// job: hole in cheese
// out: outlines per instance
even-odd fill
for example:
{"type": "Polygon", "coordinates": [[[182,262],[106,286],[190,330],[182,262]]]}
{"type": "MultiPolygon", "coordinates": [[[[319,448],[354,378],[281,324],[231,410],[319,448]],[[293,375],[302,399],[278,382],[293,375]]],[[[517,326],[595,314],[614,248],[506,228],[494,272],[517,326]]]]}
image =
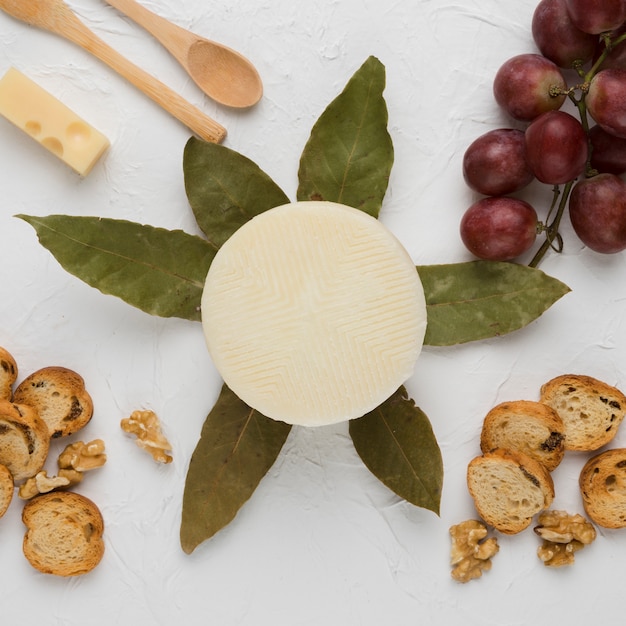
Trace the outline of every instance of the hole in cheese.
{"type": "Polygon", "coordinates": [[[32,120],[25,123],[25,128],[26,132],[35,137],[41,133],[41,124],[36,121],[32,120]]]}
{"type": "Polygon", "coordinates": [[[298,202],[269,210],[246,223],[221,247],[209,269],[202,297],[202,322],[209,352],[225,383],[246,403],[268,417],[294,424],[318,426],[361,417],[387,399],[411,376],[425,336],[426,308],[423,289],[414,264],[401,244],[378,220],[356,209],[329,202],[298,202]]]}
{"type": "Polygon", "coordinates": [[[62,157],[64,150],[63,146],[60,140],[54,137],[45,137],[41,142],[43,146],[44,146],[53,153],[58,156],[62,157]]]}
{"type": "Polygon", "coordinates": [[[73,122],[67,128],[66,133],[67,139],[77,147],[81,145],[88,145],[91,138],[91,130],[85,123],[79,122],[73,122]]]}

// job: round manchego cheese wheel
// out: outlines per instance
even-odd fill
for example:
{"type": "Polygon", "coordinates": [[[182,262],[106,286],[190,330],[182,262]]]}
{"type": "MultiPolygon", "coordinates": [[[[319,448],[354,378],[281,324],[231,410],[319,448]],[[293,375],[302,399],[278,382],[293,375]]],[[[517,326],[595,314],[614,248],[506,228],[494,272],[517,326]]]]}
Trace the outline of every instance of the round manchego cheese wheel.
{"type": "Polygon", "coordinates": [[[249,220],[226,241],[215,257],[208,272],[201,301],[202,324],[209,352],[224,382],[241,400],[267,417],[297,425],[320,426],[362,417],[390,397],[412,375],[423,344],[426,326],[426,306],[423,288],[414,263],[397,238],[378,220],[357,209],[328,201],[296,202],[269,210],[249,220]]]}

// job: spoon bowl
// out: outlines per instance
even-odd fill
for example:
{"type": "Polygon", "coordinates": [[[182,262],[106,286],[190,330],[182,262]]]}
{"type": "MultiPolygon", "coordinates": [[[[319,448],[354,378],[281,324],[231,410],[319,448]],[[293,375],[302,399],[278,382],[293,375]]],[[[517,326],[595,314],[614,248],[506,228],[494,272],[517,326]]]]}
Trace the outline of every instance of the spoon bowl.
{"type": "Polygon", "coordinates": [[[199,36],[157,15],[134,0],[104,0],[109,4],[140,25],[156,38],[176,59],[203,92],[217,102],[230,107],[245,108],[252,106],[262,98],[263,88],[259,74],[251,62],[242,55],[231,48],[199,36]]]}
{"type": "Polygon", "coordinates": [[[189,74],[202,91],[216,101],[232,107],[245,108],[252,106],[258,102],[262,96],[263,90],[259,75],[255,69],[245,58],[235,51],[216,46],[205,40],[198,39],[190,46],[187,57],[187,66],[189,74]]]}

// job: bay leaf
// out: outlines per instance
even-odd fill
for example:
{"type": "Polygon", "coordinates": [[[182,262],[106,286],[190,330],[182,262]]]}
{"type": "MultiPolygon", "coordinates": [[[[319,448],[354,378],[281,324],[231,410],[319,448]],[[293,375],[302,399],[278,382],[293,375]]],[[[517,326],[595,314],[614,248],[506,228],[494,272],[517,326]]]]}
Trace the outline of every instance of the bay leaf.
{"type": "Polygon", "coordinates": [[[387,130],[388,114],[383,94],[386,79],[384,65],[374,57],[369,57],[355,73],[342,91],[327,107],[314,125],[301,157],[298,172],[299,184],[297,192],[297,200],[323,200],[337,202],[363,210],[374,217],[378,216],[388,186],[394,155],[392,140],[387,130]]]}
{"type": "Polygon", "coordinates": [[[539,317],[558,300],[571,290],[567,285],[535,268],[514,263],[486,261],[472,261],[463,263],[421,266],[417,268],[425,290],[428,322],[424,344],[434,346],[447,346],[504,335],[524,327],[539,317]]]}
{"type": "Polygon", "coordinates": [[[443,478],[443,463],[441,453],[431,425],[426,415],[409,396],[405,388],[401,387],[398,391],[373,411],[364,416],[349,422],[349,431],[357,452],[368,469],[385,485],[400,497],[419,507],[428,509],[439,515],[443,478]]]}
{"type": "Polygon", "coordinates": [[[196,321],[200,319],[199,305],[206,275],[216,250],[204,239],[178,230],[168,230],[123,220],[80,216],[53,215],[42,217],[18,215],[35,229],[41,244],[51,252],[64,269],[105,294],[113,295],[150,314],[165,317],[177,317],[196,321]]]}
{"type": "Polygon", "coordinates": [[[290,425],[267,418],[242,401],[224,384],[217,401],[204,423],[199,441],[191,458],[184,491],[180,539],[183,550],[189,554],[201,543],[211,537],[230,522],[253,493],[278,456],[291,429],[290,425]]]}
{"type": "Polygon", "coordinates": [[[241,226],[254,216],[271,208],[288,203],[289,199],[284,193],[259,166],[243,155],[220,144],[208,142],[192,137],[185,146],[183,158],[184,181],[187,197],[199,226],[208,239],[217,249],[241,226]]]}

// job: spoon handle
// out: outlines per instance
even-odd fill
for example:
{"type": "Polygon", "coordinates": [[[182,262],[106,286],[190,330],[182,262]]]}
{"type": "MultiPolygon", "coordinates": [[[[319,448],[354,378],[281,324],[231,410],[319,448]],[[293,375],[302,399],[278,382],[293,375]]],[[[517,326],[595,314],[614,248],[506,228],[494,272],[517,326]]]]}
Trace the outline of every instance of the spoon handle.
{"type": "Polygon", "coordinates": [[[183,63],[186,59],[184,58],[179,58],[181,49],[185,44],[190,45],[196,38],[194,34],[187,30],[169,21],[146,8],[135,0],[105,0],[105,2],[125,15],[141,26],[153,36],[167,49],[183,63]]]}
{"type": "Polygon", "coordinates": [[[55,19],[53,24],[47,24],[47,29],[60,35],[77,44],[94,55],[139,89],[164,109],[184,124],[201,138],[209,142],[220,143],[226,136],[225,128],[206,115],[164,84],[132,63],[93,33],[70,10],[61,12],[57,17],[63,20],[55,19]]]}

